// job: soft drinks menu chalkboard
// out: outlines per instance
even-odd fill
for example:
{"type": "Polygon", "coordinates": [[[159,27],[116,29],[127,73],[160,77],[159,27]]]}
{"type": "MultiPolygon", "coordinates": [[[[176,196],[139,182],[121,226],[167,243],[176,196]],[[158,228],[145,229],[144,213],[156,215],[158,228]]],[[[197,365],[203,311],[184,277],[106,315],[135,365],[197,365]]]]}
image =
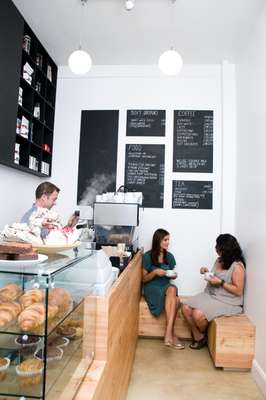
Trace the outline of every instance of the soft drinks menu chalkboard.
{"type": "Polygon", "coordinates": [[[204,172],[209,173],[213,172],[213,111],[209,110],[202,111],[190,110],[176,110],[174,113],[174,126],[173,161],[173,172],[204,172]]]}
{"type": "Polygon", "coordinates": [[[165,136],[165,110],[127,110],[127,123],[126,136],[165,136]]]}
{"type": "Polygon", "coordinates": [[[194,181],[176,180],[173,181],[172,202],[172,208],[187,209],[212,209],[213,207],[212,203],[213,195],[213,181],[194,181]]]}
{"type": "Polygon", "coordinates": [[[143,192],[143,206],[153,208],[163,208],[164,198],[164,163],[165,145],[138,144],[126,144],[125,171],[125,186],[130,191],[143,192]]]}

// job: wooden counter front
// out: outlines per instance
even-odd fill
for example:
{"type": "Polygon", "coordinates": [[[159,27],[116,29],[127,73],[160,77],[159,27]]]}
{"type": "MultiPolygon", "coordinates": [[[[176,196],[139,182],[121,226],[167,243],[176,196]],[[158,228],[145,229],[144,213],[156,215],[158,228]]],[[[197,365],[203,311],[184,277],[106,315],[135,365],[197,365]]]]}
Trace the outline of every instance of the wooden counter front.
{"type": "MultiPolygon", "coordinates": [[[[75,400],[124,400],[127,395],[127,391],[132,367],[134,360],[138,334],[139,304],[141,292],[141,274],[142,252],[139,252],[133,259],[112,287],[109,293],[106,297],[88,297],[85,302],[85,317],[91,318],[91,310],[95,310],[96,337],[95,342],[95,351],[94,360],[85,377],[75,397],[75,400]]],[[[84,351],[86,354],[86,343],[84,343],[84,351]]]]}

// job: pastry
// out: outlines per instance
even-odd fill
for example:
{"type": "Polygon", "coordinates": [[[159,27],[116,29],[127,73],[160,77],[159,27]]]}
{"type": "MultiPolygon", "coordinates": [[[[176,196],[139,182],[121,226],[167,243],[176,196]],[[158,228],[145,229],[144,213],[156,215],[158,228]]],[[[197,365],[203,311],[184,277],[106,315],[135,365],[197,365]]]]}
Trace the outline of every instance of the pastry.
{"type": "Polygon", "coordinates": [[[41,378],[44,365],[43,361],[33,358],[31,358],[24,361],[16,367],[16,371],[17,373],[20,386],[29,386],[33,385],[38,384],[41,382],[41,378]]]}
{"type": "Polygon", "coordinates": [[[17,336],[16,340],[15,340],[17,344],[24,346],[30,346],[37,345],[38,342],[40,342],[40,338],[37,336],[30,336],[23,335],[18,337],[17,336]],[[27,338],[25,340],[24,336],[27,338]]]}
{"type": "Polygon", "coordinates": [[[9,254],[20,254],[27,253],[32,251],[32,245],[29,243],[11,242],[1,242],[0,245],[0,253],[9,254]]]}
{"type": "Polygon", "coordinates": [[[15,300],[21,295],[22,291],[18,285],[11,283],[10,283],[1,288],[0,289],[0,297],[1,301],[13,301],[15,300]]]}
{"type": "Polygon", "coordinates": [[[21,254],[16,254],[11,258],[14,260],[37,260],[38,258],[38,253],[36,251],[32,251],[32,252],[21,254]]]}
{"type": "MultiPolygon", "coordinates": [[[[63,355],[63,351],[61,348],[54,346],[47,346],[47,350],[46,354],[47,360],[48,362],[53,360],[57,360],[61,359],[63,355]]],[[[39,349],[34,355],[37,359],[43,360],[44,358],[44,353],[43,349],[39,349]]]]}
{"type": "Polygon", "coordinates": [[[83,336],[83,328],[79,327],[74,328],[76,329],[76,333],[75,338],[79,338],[83,336]]]}
{"type": "Polygon", "coordinates": [[[5,379],[7,374],[7,370],[10,364],[10,360],[8,358],[4,358],[0,357],[0,382],[4,380],[5,379]]]}
{"type": "MultiPolygon", "coordinates": [[[[35,303],[33,304],[22,311],[18,318],[18,322],[19,326],[22,331],[30,331],[34,330],[39,327],[44,323],[45,319],[45,308],[44,304],[40,303],[35,303]]],[[[56,306],[52,306],[48,305],[47,315],[48,319],[51,319],[55,317],[55,316],[58,312],[58,307],[56,306]]]]}
{"type": "Polygon", "coordinates": [[[73,338],[76,334],[76,328],[67,326],[68,325],[60,325],[57,329],[56,331],[59,335],[64,336],[68,338],[73,338]]]}
{"type": "Polygon", "coordinates": [[[31,289],[26,291],[20,298],[19,301],[23,308],[26,308],[35,303],[39,303],[43,301],[44,299],[44,290],[35,288],[36,289],[31,289]]]}
{"type": "Polygon", "coordinates": [[[81,320],[77,320],[71,319],[67,321],[66,324],[67,326],[74,327],[78,327],[82,328],[83,326],[83,321],[81,320]]]}
{"type": "Polygon", "coordinates": [[[48,300],[49,305],[56,306],[59,308],[59,313],[63,312],[68,311],[72,301],[70,293],[65,289],[63,288],[54,288],[50,290],[48,300]]]}
{"type": "Polygon", "coordinates": [[[48,346],[60,347],[64,347],[68,345],[69,344],[69,340],[66,338],[61,336],[57,336],[52,338],[48,341],[48,346]]]}
{"type": "Polygon", "coordinates": [[[10,324],[12,322],[14,322],[21,311],[21,307],[18,303],[12,302],[3,302],[1,303],[0,304],[0,328],[4,328],[10,324]]]}

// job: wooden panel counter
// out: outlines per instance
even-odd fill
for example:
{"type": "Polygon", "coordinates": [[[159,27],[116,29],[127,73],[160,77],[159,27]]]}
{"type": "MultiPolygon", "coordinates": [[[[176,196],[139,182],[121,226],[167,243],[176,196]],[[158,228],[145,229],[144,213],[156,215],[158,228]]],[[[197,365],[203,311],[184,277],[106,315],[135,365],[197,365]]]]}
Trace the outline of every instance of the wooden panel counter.
{"type": "MultiPolygon", "coordinates": [[[[107,296],[103,297],[88,297],[85,301],[85,325],[86,323],[86,318],[92,318],[92,310],[95,314],[96,334],[94,360],[76,394],[74,400],[124,400],[127,395],[127,391],[135,353],[138,335],[139,306],[141,291],[141,274],[142,252],[139,252],[133,259],[112,287],[107,296]]],[[[84,343],[84,351],[86,354],[86,343],[84,343]]]]}

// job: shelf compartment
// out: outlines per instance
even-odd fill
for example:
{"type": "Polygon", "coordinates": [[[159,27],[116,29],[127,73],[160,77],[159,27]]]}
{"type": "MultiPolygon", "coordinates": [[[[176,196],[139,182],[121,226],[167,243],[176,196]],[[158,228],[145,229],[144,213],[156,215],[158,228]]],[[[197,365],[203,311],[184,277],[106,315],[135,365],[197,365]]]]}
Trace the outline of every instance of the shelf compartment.
{"type": "MultiPolygon", "coordinates": [[[[15,164],[17,165],[25,167],[28,167],[29,151],[29,143],[28,139],[27,139],[22,136],[18,134],[16,136],[16,144],[17,142],[20,146],[19,153],[19,164],[15,164]]],[[[15,149],[14,147],[14,151],[15,153],[15,149]]]]}
{"type": "Polygon", "coordinates": [[[53,130],[54,126],[54,109],[53,109],[47,105],[46,104],[45,111],[44,119],[45,121],[45,125],[52,130],[53,130]]]}

